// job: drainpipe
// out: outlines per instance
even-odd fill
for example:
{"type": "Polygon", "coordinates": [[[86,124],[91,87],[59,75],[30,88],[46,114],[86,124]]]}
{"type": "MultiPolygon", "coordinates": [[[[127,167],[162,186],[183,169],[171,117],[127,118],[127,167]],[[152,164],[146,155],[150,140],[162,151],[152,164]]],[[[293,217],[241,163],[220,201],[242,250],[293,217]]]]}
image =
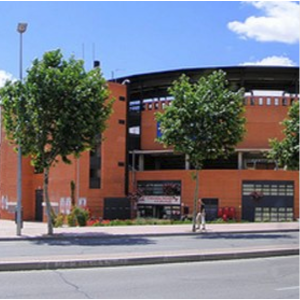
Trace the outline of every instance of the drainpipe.
{"type": "Polygon", "coordinates": [[[129,79],[125,79],[122,83],[122,85],[126,85],[127,87],[126,106],[126,123],[125,142],[126,140],[125,147],[125,181],[124,192],[127,197],[129,193],[129,165],[128,167],[129,161],[129,117],[129,113],[130,93],[130,81],[129,79]]]}

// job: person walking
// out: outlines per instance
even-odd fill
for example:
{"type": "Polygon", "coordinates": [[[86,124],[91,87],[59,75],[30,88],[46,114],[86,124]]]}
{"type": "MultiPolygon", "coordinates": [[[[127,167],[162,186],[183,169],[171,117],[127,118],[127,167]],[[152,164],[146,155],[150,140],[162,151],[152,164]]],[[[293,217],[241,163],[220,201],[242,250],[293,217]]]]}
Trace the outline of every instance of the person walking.
{"type": "Polygon", "coordinates": [[[201,201],[203,200],[199,199],[199,212],[197,214],[196,218],[196,222],[197,226],[196,229],[205,230],[206,230],[205,223],[205,204],[201,201]]]}

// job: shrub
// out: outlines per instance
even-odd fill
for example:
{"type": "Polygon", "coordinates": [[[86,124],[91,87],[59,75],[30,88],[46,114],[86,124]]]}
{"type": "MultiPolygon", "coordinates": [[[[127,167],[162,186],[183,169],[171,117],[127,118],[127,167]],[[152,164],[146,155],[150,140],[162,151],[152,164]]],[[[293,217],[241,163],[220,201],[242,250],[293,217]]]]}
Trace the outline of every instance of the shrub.
{"type": "Polygon", "coordinates": [[[74,206],[71,211],[67,218],[68,222],[68,225],[72,227],[79,225],[80,226],[86,226],[89,218],[89,211],[85,209],[81,208],[77,206],[74,206]]]}
{"type": "Polygon", "coordinates": [[[62,227],[64,223],[64,214],[60,213],[56,216],[55,216],[54,220],[54,224],[53,224],[55,228],[60,227],[62,227]]]}

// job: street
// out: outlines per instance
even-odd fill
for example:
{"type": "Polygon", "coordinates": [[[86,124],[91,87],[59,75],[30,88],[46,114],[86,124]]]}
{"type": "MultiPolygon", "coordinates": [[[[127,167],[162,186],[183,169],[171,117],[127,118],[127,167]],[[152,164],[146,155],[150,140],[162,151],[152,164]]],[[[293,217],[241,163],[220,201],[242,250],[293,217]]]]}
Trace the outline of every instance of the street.
{"type": "Polygon", "coordinates": [[[29,258],[42,257],[80,255],[128,254],[135,253],[176,252],[184,252],[196,250],[198,251],[214,249],[232,249],[246,247],[280,246],[289,245],[299,245],[299,232],[272,232],[267,233],[240,233],[230,234],[224,233],[214,234],[214,233],[194,235],[146,237],[141,236],[115,237],[109,236],[97,238],[56,239],[44,239],[28,241],[1,241],[0,254],[0,258],[16,258],[25,257],[29,258]]]}
{"type": "Polygon", "coordinates": [[[253,299],[257,298],[272,299],[284,298],[289,299],[299,299],[299,256],[284,257],[242,260],[171,264],[143,266],[87,269],[19,272],[0,272],[0,298],[44,299],[49,298],[85,298],[96,299],[105,298],[112,299],[131,298],[135,299],[152,298],[178,299],[182,298],[199,299],[219,298],[236,299],[253,299]]]}

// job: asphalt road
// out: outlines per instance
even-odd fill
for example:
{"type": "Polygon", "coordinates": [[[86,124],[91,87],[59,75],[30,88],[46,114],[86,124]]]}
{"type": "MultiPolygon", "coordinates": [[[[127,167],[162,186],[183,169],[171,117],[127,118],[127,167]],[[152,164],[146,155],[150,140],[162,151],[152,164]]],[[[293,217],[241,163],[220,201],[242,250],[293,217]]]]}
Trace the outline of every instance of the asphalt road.
{"type": "Polygon", "coordinates": [[[0,241],[0,258],[20,258],[24,257],[33,258],[37,256],[42,257],[51,256],[86,255],[109,254],[121,254],[162,252],[167,251],[171,252],[193,250],[228,249],[246,247],[274,246],[293,245],[299,245],[299,236],[298,232],[277,232],[279,233],[225,234],[202,234],[196,235],[174,236],[140,237],[128,236],[130,237],[108,237],[83,239],[79,238],[73,239],[42,240],[22,241],[0,241]]]}
{"type": "Polygon", "coordinates": [[[28,299],[65,298],[71,299],[82,298],[99,299],[103,298],[112,299],[130,298],[135,299],[151,298],[170,299],[178,299],[182,298],[199,299],[221,298],[226,299],[276,299],[280,298],[291,299],[299,299],[299,256],[226,261],[142,266],[87,269],[44,271],[16,272],[0,272],[0,298],[7,299],[28,299]]]}

